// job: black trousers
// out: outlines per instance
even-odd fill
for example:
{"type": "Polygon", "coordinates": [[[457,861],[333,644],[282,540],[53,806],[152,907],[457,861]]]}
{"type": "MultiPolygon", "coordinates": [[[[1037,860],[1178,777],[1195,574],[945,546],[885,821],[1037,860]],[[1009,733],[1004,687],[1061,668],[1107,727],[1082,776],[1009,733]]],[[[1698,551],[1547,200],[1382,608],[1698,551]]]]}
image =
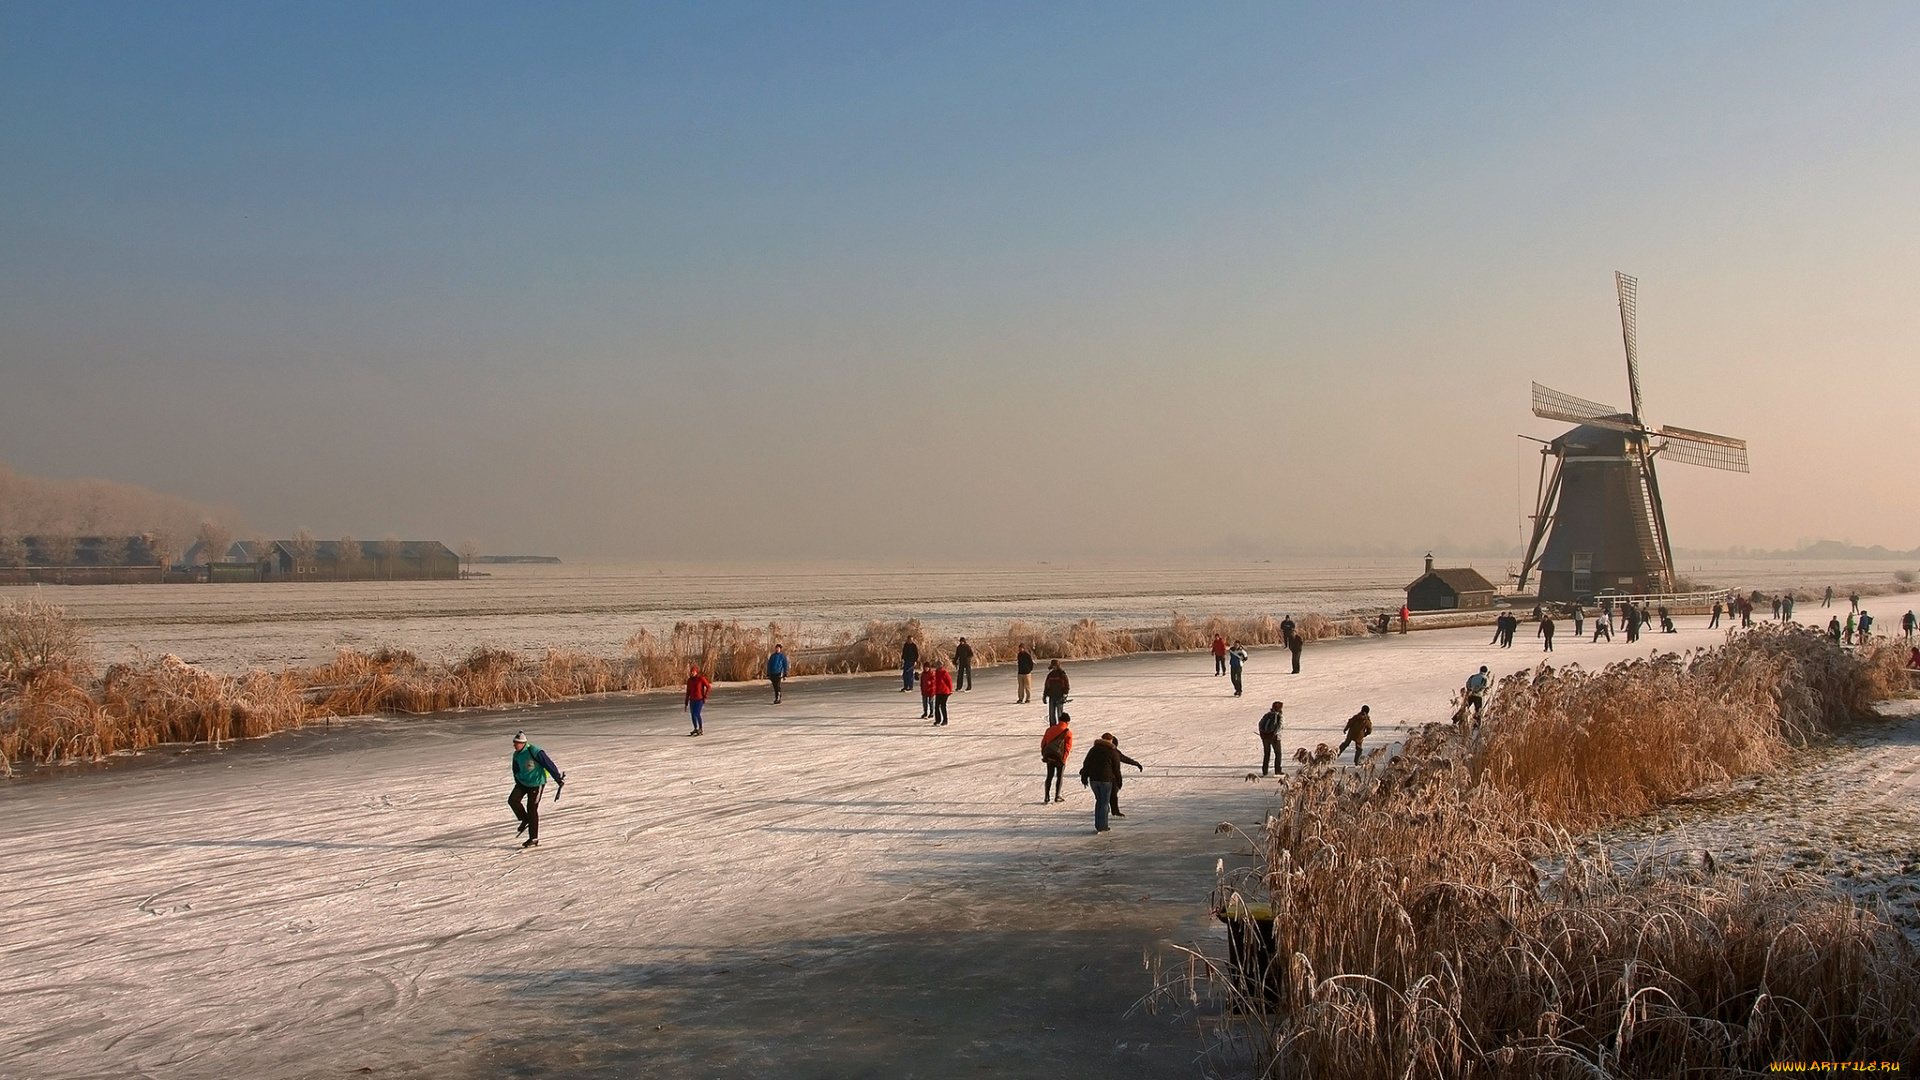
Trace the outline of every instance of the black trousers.
{"type": "Polygon", "coordinates": [[[944,725],[948,723],[948,705],[949,695],[939,694],[933,698],[934,705],[933,714],[936,724],[944,725]]]}
{"type": "Polygon", "coordinates": [[[527,825],[529,839],[537,840],[539,835],[538,807],[544,787],[523,785],[516,783],[507,801],[516,818],[527,825]]]}
{"type": "Polygon", "coordinates": [[[1300,673],[1301,651],[1297,649],[1291,650],[1292,669],[1292,673],[1296,674],[1300,673]]]}
{"type": "Polygon", "coordinates": [[[1239,668],[1234,668],[1231,672],[1231,681],[1234,691],[1235,696],[1241,696],[1243,689],[1243,670],[1239,668]]]}
{"type": "Polygon", "coordinates": [[[1226,673],[1227,667],[1227,658],[1223,655],[1215,655],[1216,669],[1216,676],[1226,673]]]}
{"type": "Polygon", "coordinates": [[[1262,776],[1268,775],[1269,760],[1275,769],[1283,769],[1283,761],[1279,734],[1264,734],[1260,736],[1263,746],[1262,776]]]}
{"type": "Polygon", "coordinates": [[[956,665],[955,674],[956,691],[963,690],[971,690],[972,686],[971,671],[971,663],[967,664],[956,665]]]}
{"type": "Polygon", "coordinates": [[[778,703],[781,699],[783,675],[770,675],[769,678],[772,688],[775,702],[778,703]]]}
{"type": "Polygon", "coordinates": [[[1049,761],[1045,763],[1047,772],[1045,784],[1043,788],[1043,798],[1055,796],[1063,796],[1064,768],[1064,762],[1053,762],[1049,761]]]}

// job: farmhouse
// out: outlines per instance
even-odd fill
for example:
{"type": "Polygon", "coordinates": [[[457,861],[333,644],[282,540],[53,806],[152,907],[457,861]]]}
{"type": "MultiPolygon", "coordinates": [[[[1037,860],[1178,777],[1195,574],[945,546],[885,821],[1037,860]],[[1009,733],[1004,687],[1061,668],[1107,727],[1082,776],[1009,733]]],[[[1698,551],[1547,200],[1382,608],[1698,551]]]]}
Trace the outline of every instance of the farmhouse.
{"type": "Polygon", "coordinates": [[[1461,609],[1485,609],[1491,606],[1496,590],[1495,586],[1472,568],[1434,568],[1432,554],[1426,556],[1424,574],[1406,587],[1408,608],[1413,611],[1427,611],[1461,609]]]}
{"type": "Polygon", "coordinates": [[[390,539],[377,541],[310,541],[310,551],[292,539],[264,542],[236,541],[229,550],[230,561],[259,567],[259,580],[321,581],[338,580],[457,580],[460,568],[458,556],[440,541],[390,539]]]}

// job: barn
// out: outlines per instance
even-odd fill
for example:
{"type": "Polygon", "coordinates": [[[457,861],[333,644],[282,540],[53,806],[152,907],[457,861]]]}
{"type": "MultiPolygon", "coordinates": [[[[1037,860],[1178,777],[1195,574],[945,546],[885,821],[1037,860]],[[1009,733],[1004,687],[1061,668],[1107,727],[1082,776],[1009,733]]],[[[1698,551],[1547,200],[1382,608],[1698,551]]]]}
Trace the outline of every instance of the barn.
{"type": "Polygon", "coordinates": [[[1494,585],[1472,568],[1434,568],[1432,555],[1425,558],[1425,573],[1406,587],[1407,607],[1413,611],[1427,611],[1465,609],[1485,609],[1491,606],[1497,591],[1494,585]]]}

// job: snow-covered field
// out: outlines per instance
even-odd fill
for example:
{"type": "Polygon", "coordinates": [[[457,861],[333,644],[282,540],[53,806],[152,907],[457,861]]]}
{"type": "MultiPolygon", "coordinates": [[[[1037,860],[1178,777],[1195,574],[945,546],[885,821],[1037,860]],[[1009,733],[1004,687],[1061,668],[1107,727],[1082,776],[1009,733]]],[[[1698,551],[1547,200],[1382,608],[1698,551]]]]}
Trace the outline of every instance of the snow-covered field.
{"type": "MultiPolygon", "coordinates": [[[[1052,628],[1087,617],[1113,629],[1165,625],[1175,609],[1192,617],[1396,610],[1420,563],[1402,558],[1294,559],[1163,564],[1050,564],[913,567],[871,563],[749,564],[507,565],[487,567],[492,576],[468,581],[319,584],[270,583],[187,586],[0,587],[0,602],[32,596],[60,604],[89,625],[99,660],[118,661],[137,648],[229,672],[323,663],[339,648],[399,647],[433,659],[462,655],[480,643],[532,653],[554,646],[614,656],[637,629],[663,630],[682,620],[724,619],[758,626],[778,619],[819,637],[862,628],[868,620],[919,618],[939,634],[1001,632],[1013,618],[1052,628]]],[[[1754,561],[1683,564],[1682,571],[1697,580],[1768,590],[1865,581],[1890,582],[1895,567],[1887,563],[1754,561]]],[[[1496,582],[1505,578],[1504,559],[1443,559],[1442,565],[1473,563],[1496,582]]]]}
{"type": "MultiPolygon", "coordinates": [[[[212,751],[197,747],[0,788],[7,928],[0,954],[0,1075],[9,1077],[442,1076],[1197,1076],[1198,1037],[1176,1017],[1127,1010],[1151,988],[1142,953],[1208,932],[1204,906],[1216,859],[1244,866],[1244,840],[1214,832],[1222,820],[1254,827],[1272,804],[1272,782],[1258,782],[1257,716],[1273,698],[1287,701],[1287,747],[1330,741],[1361,702],[1372,705],[1378,743],[1447,714],[1449,693],[1482,662],[1503,674],[1541,659],[1537,642],[1493,650],[1484,627],[1313,644],[1297,677],[1278,650],[1256,650],[1239,700],[1204,655],[1158,655],[1070,665],[1079,746],[1108,730],[1148,768],[1128,774],[1115,831],[1094,836],[1088,794],[1074,786],[1065,805],[1040,805],[1042,706],[1014,706],[1010,670],[986,669],[937,731],[890,676],[799,680],[776,708],[761,685],[720,688],[696,740],[670,695],[621,696],[536,709],[349,724],[212,751]],[[542,848],[521,853],[506,806],[508,737],[521,726],[569,772],[565,798],[544,810],[542,848]]],[[[1599,646],[1562,638],[1553,660],[1596,665],[1649,649],[1706,646],[1722,639],[1689,617],[1681,634],[1599,646]]],[[[1912,800],[1883,799],[1872,827],[1889,835],[1919,836],[1912,800]]],[[[1885,746],[1911,778],[1915,741],[1885,746]]],[[[1878,602],[1883,629],[1916,599],[1878,602]]]]}

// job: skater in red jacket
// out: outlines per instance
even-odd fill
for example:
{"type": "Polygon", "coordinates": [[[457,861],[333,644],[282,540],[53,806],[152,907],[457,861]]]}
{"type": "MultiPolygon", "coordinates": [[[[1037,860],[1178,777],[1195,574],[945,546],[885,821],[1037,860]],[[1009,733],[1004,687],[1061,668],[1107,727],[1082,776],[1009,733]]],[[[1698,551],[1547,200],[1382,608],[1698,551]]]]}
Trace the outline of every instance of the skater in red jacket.
{"type": "Polygon", "coordinates": [[[931,685],[933,699],[933,726],[945,726],[948,722],[948,703],[950,695],[954,692],[953,674],[942,661],[937,660],[933,666],[931,685]]]}
{"type": "Polygon", "coordinates": [[[711,689],[711,682],[703,676],[697,666],[693,666],[686,681],[684,708],[690,713],[692,726],[689,736],[700,736],[703,731],[702,711],[711,689]]]}

